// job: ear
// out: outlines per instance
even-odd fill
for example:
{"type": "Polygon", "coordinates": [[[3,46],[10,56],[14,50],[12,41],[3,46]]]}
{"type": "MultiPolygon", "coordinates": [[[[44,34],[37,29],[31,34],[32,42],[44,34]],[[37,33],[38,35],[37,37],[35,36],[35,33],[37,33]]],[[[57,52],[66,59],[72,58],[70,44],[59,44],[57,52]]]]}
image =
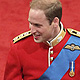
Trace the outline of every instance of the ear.
{"type": "Polygon", "coordinates": [[[57,17],[56,16],[53,20],[52,25],[54,25],[54,27],[60,26],[59,25],[59,18],[57,17]]]}

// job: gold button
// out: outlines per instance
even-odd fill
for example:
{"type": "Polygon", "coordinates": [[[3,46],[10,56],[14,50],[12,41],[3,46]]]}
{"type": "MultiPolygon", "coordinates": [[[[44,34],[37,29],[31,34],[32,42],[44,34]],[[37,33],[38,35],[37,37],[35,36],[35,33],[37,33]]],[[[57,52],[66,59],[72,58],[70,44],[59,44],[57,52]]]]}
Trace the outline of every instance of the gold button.
{"type": "Polygon", "coordinates": [[[53,53],[53,51],[50,51],[51,56],[53,53]]]}
{"type": "Polygon", "coordinates": [[[51,56],[50,61],[53,61],[54,58],[52,57],[51,56]]]}

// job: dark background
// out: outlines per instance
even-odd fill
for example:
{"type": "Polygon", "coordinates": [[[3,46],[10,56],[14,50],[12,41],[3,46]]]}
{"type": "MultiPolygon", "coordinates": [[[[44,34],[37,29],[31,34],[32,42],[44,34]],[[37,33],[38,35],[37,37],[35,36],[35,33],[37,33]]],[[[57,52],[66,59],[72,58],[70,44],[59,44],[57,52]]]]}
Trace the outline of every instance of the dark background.
{"type": "MultiPolygon", "coordinates": [[[[25,32],[25,31],[29,30],[28,27],[28,19],[27,21],[29,9],[29,4],[31,0],[0,0],[0,80],[3,80],[4,71],[5,67],[5,62],[6,64],[7,57],[9,50],[10,46],[10,42],[13,38],[21,33],[25,32]]],[[[80,31],[80,1],[78,0],[61,0],[63,9],[63,13],[62,20],[63,23],[65,28],[72,28],[80,31]]]]}

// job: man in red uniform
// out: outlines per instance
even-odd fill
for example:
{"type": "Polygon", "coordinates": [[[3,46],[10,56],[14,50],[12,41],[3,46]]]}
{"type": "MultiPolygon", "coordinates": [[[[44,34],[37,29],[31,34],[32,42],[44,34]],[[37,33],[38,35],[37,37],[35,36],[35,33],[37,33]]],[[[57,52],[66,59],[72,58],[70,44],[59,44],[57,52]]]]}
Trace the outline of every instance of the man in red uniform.
{"type": "Polygon", "coordinates": [[[80,54],[79,56],[80,50],[80,32],[77,31],[72,29],[64,29],[63,25],[60,21],[62,16],[62,6],[60,1],[58,0],[32,0],[31,5],[30,3],[29,19],[28,17],[30,31],[26,32],[25,32],[14,38],[12,44],[10,52],[8,58],[5,71],[4,80],[38,80],[61,80],[59,79],[66,80],[79,80],[80,78],[80,63],[79,65],[80,58],[80,54]]]}

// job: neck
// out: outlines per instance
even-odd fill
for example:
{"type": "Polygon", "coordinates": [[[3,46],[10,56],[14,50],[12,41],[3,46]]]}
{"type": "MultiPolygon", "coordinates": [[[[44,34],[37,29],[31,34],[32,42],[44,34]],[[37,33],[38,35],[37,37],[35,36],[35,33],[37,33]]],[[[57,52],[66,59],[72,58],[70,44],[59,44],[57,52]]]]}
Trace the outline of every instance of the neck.
{"type": "Polygon", "coordinates": [[[59,33],[60,31],[60,27],[58,26],[52,33],[52,34],[51,38],[47,41],[50,41],[54,39],[59,33]]]}
{"type": "Polygon", "coordinates": [[[46,42],[46,44],[50,46],[54,46],[58,44],[64,37],[66,33],[66,30],[63,29],[63,24],[61,22],[61,29],[60,31],[60,26],[57,30],[56,32],[55,30],[56,34],[51,40],[46,42]]]}

